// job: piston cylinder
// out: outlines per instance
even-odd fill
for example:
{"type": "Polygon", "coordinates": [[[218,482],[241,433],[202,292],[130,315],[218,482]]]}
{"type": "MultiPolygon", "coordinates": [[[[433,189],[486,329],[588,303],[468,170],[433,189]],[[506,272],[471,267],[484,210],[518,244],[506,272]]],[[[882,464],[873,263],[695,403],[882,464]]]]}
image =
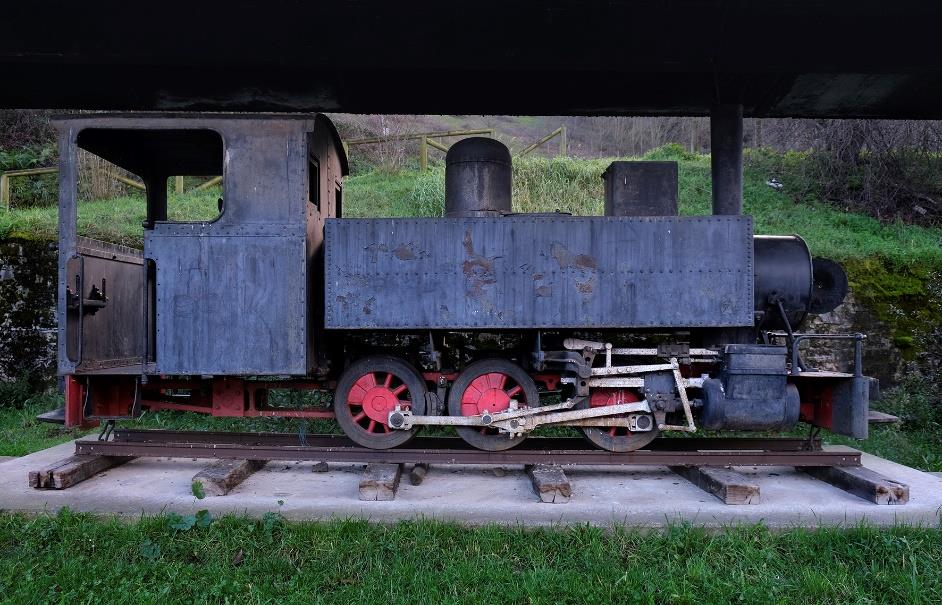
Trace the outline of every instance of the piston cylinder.
{"type": "Polygon", "coordinates": [[[711,430],[785,430],[793,427],[799,419],[800,400],[797,388],[787,383],[786,356],[786,347],[751,344],[732,344],[724,347],[723,370],[719,379],[706,379],[703,384],[703,412],[701,418],[704,427],[711,430]]]}
{"type": "Polygon", "coordinates": [[[471,137],[455,143],[446,154],[445,197],[445,217],[468,217],[499,216],[511,212],[512,172],[512,164],[510,152],[506,146],[494,139],[482,137],[471,137]]]}

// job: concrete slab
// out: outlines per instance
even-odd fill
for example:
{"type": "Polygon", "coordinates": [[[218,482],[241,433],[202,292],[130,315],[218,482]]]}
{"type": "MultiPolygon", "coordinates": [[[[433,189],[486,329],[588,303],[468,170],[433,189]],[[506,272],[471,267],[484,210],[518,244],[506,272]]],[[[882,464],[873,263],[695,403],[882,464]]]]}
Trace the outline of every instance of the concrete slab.
{"type": "Polygon", "coordinates": [[[329,473],[311,473],[313,463],[271,462],[223,497],[198,500],[191,495],[191,479],[207,462],[188,459],[137,459],[64,491],[41,491],[27,487],[27,471],[73,454],[74,446],[68,443],[0,465],[0,509],[31,512],[54,511],[66,505],[73,510],[130,516],[171,511],[186,513],[205,508],[217,515],[229,513],[259,516],[274,510],[291,519],[362,518],[383,522],[422,517],[476,524],[491,523],[538,525],[585,523],[609,527],[613,524],[653,527],[682,522],[711,527],[760,523],[776,528],[827,525],[853,525],[862,521],[883,526],[901,523],[938,526],[942,512],[942,482],[934,476],[866,454],[863,465],[910,486],[911,502],[901,506],[874,505],[788,467],[740,467],[736,469],[761,486],[762,503],[746,507],[726,505],[664,467],[614,469],[606,467],[564,468],[573,488],[570,502],[562,505],[540,504],[522,467],[508,467],[505,477],[496,477],[491,467],[473,466],[455,467],[435,466],[419,487],[402,481],[395,501],[364,502],[357,499],[363,465],[331,464],[329,473]]]}

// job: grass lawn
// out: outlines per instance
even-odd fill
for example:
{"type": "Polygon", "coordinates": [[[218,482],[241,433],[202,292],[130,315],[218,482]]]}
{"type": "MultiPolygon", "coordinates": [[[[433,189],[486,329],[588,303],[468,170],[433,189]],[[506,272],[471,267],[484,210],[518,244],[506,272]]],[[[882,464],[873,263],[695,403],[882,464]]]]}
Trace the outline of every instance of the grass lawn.
{"type": "Polygon", "coordinates": [[[66,430],[60,425],[40,422],[35,419],[37,415],[62,406],[61,398],[55,395],[39,395],[28,400],[20,407],[0,407],[0,456],[21,456],[57,445],[84,435],[93,431],[66,430]]]}
{"type": "Polygon", "coordinates": [[[35,518],[0,513],[0,589],[4,602],[219,603],[550,603],[841,603],[937,603],[942,601],[942,532],[937,528],[791,530],[775,534],[757,526],[712,533],[689,527],[675,527],[663,532],[607,531],[586,527],[539,529],[487,527],[471,529],[439,522],[403,522],[388,526],[352,521],[285,523],[274,513],[261,520],[201,517],[197,524],[180,517],[149,517],[130,523],[63,512],[35,518]]]}

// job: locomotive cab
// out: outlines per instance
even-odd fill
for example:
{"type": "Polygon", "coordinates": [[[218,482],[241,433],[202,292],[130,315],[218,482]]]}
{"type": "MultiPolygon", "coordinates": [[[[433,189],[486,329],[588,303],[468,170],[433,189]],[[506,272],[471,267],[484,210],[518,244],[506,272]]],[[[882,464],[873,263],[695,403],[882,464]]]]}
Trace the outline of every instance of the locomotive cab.
{"type": "MultiPolygon", "coordinates": [[[[340,215],[343,177],[347,172],[346,156],[333,124],[324,116],[255,116],[158,114],[106,115],[73,116],[57,120],[61,161],[60,210],[59,372],[80,381],[82,407],[93,417],[127,417],[139,403],[144,383],[152,376],[213,376],[218,384],[230,376],[311,376],[323,368],[316,340],[322,332],[322,249],[324,220],[340,215]],[[77,236],[80,161],[92,153],[111,170],[121,168],[146,188],[142,251],[77,236]],[[222,192],[208,213],[195,220],[175,211],[175,199],[168,200],[168,180],[183,176],[216,177],[222,192]]],[[[231,413],[242,415],[242,401],[230,402],[231,413]]]]}

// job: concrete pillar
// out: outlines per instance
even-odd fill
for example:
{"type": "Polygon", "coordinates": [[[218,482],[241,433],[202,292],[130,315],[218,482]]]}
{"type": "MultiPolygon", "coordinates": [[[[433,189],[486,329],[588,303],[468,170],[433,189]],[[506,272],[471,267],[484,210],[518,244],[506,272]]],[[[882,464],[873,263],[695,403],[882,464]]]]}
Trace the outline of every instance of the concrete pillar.
{"type": "Polygon", "coordinates": [[[743,105],[718,105],[713,108],[711,114],[711,158],[712,180],[712,207],[714,215],[738,215],[742,213],[743,197],[742,191],[743,169],[743,105]]]}

